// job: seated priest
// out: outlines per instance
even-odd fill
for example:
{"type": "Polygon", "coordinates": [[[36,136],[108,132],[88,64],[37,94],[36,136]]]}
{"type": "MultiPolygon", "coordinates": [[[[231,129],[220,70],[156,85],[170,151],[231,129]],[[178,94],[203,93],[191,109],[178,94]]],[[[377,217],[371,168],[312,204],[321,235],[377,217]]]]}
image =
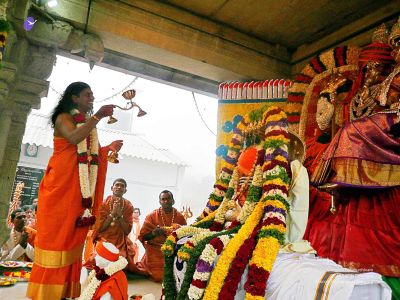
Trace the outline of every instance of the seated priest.
{"type": "Polygon", "coordinates": [[[17,260],[22,261],[33,261],[34,257],[34,240],[36,236],[36,230],[26,226],[26,215],[24,211],[20,208],[13,210],[10,216],[13,227],[10,233],[10,237],[3,245],[1,249],[1,261],[17,260]]]}
{"type": "MultiPolygon", "coordinates": [[[[113,183],[111,188],[113,195],[108,197],[101,205],[99,211],[93,234],[93,241],[106,241],[111,243],[119,249],[121,255],[127,259],[128,263],[127,269],[132,272],[136,270],[134,260],[135,252],[133,243],[129,237],[133,223],[133,206],[130,201],[122,197],[127,192],[127,182],[122,178],[118,178],[113,183]]],[[[93,256],[85,265],[89,267],[92,262],[93,264],[93,256]]]]}
{"type": "Polygon", "coordinates": [[[160,193],[159,198],[160,207],[146,216],[144,223],[140,231],[139,239],[145,247],[145,253],[142,259],[138,264],[139,269],[144,273],[149,274],[152,279],[157,282],[161,282],[163,277],[164,262],[164,258],[161,247],[165,241],[168,234],[181,225],[186,225],[186,221],[183,215],[179,212],[173,206],[175,202],[172,194],[169,190],[165,190],[160,193]]]}

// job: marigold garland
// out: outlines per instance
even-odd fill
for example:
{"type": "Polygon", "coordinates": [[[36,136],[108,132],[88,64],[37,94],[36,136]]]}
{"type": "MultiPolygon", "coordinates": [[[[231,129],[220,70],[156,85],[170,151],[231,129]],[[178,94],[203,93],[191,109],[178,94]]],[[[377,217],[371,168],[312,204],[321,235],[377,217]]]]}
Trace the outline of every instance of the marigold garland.
{"type": "Polygon", "coordinates": [[[209,244],[207,244],[199,258],[196,265],[196,270],[193,277],[188,293],[189,299],[201,299],[205,289],[206,285],[214,266],[214,262],[217,257],[233,236],[229,235],[221,235],[223,236],[216,237],[211,240],[209,244]]]}
{"type": "Polygon", "coordinates": [[[203,299],[206,300],[211,300],[218,299],[218,296],[226,277],[229,267],[235,256],[240,247],[243,243],[250,235],[261,219],[263,214],[263,209],[264,203],[258,202],[254,210],[246,222],[242,226],[238,233],[233,237],[227,246],[222,253],[211,276],[210,280],[205,292],[203,299]]]}
{"type": "MultiPolygon", "coordinates": [[[[266,152],[275,154],[271,161],[277,160],[280,164],[269,163],[270,171],[266,171],[265,181],[263,188],[263,201],[265,204],[264,216],[261,228],[258,233],[258,241],[249,264],[249,268],[246,282],[244,287],[246,292],[245,299],[264,299],[265,292],[268,279],[280,247],[285,241],[286,224],[285,224],[287,213],[289,210],[288,195],[291,173],[288,158],[288,146],[289,140],[276,131],[277,136],[270,135],[266,144],[267,149],[266,152]]],[[[286,123],[286,126],[282,126],[281,130],[288,132],[286,115],[282,112],[280,114],[281,118],[280,122],[286,123]]],[[[277,121],[276,117],[271,118],[267,118],[267,127],[269,120],[277,121]]]]}
{"type": "Polygon", "coordinates": [[[165,256],[165,260],[163,280],[163,284],[165,292],[165,300],[182,300],[186,299],[188,290],[190,286],[195,270],[198,259],[206,246],[208,244],[216,237],[223,235],[231,235],[237,232],[241,228],[239,226],[232,229],[220,232],[214,233],[214,235],[208,237],[201,241],[196,247],[194,252],[188,262],[187,261],[185,276],[181,286],[179,293],[177,293],[173,274],[174,256],[165,256]]]}
{"type": "MultiPolygon", "coordinates": [[[[290,206],[288,202],[288,193],[291,174],[288,158],[288,121],[286,115],[280,108],[270,107],[262,114],[256,114],[252,117],[261,118],[266,125],[264,148],[265,152],[264,163],[254,175],[245,203],[237,220],[233,222],[235,227],[227,231],[213,232],[207,231],[199,232],[191,229],[170,235],[163,247],[166,252],[164,278],[164,284],[167,300],[178,299],[200,299],[204,291],[204,299],[226,299],[233,298],[242,272],[234,272],[245,267],[250,257],[248,275],[245,286],[246,299],[263,299],[269,274],[281,245],[285,242],[286,216],[290,206]],[[173,276],[174,254],[177,240],[181,237],[193,235],[178,252],[178,257],[187,261],[185,276],[179,292],[177,294],[173,276]],[[213,270],[210,264],[216,256],[212,249],[218,249],[209,243],[217,237],[234,232],[238,232],[224,248],[213,270]],[[236,268],[230,268],[234,261],[236,268]],[[207,281],[212,271],[208,286],[207,281]]],[[[233,196],[234,168],[243,139],[243,133],[249,130],[248,126],[251,120],[247,114],[238,125],[228,151],[228,158],[223,165],[220,177],[214,187],[214,191],[210,196],[205,210],[194,225],[199,229],[212,228],[217,224],[223,225],[224,219],[222,215],[226,200],[230,200],[233,196]]]]}

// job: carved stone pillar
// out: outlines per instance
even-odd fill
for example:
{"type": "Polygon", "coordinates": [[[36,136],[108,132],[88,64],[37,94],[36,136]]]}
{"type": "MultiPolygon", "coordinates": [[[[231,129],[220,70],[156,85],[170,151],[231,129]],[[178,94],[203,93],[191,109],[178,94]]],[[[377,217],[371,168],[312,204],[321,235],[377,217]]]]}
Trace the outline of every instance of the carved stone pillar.
{"type": "Polygon", "coordinates": [[[67,23],[53,18],[41,6],[33,5],[30,0],[10,0],[5,5],[7,14],[6,19],[11,22],[13,29],[8,38],[3,62],[3,66],[0,70],[0,202],[0,246],[8,236],[9,231],[6,225],[8,211],[17,164],[19,160],[22,139],[24,134],[27,117],[32,108],[40,108],[40,98],[47,96],[49,85],[47,79],[51,74],[56,58],[56,48],[61,47],[75,53],[82,50],[91,66],[103,58],[104,48],[101,39],[94,35],[84,34],[67,23]],[[23,24],[28,14],[36,20],[34,27],[28,32],[24,30],[23,24]]]}
{"type": "MultiPolygon", "coordinates": [[[[47,95],[49,84],[46,80],[51,73],[56,57],[56,53],[54,48],[44,47],[39,43],[34,44],[34,41],[29,41],[19,29],[14,27],[15,31],[10,32],[6,48],[5,54],[0,71],[0,109],[1,113],[0,122],[0,245],[8,238],[9,230],[6,223],[7,221],[8,211],[17,164],[19,160],[21,145],[26,123],[27,117],[32,108],[40,108],[40,98],[47,95]]],[[[16,16],[11,14],[10,18],[11,22],[16,16]]],[[[9,11],[13,12],[13,7],[9,7],[9,11]]],[[[17,7],[21,11],[21,5],[17,7]]],[[[13,5],[17,5],[15,1],[13,5]]]]}

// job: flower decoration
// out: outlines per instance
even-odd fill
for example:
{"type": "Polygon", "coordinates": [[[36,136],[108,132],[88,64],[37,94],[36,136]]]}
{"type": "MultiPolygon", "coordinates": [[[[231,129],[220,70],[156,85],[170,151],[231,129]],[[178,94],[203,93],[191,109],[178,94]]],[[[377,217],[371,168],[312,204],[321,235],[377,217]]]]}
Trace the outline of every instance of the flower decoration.
{"type": "MultiPolygon", "coordinates": [[[[239,216],[240,221],[244,222],[239,231],[231,240],[222,252],[211,275],[210,280],[204,294],[203,299],[233,299],[242,273],[247,264],[249,264],[249,274],[245,285],[246,299],[263,299],[265,292],[267,280],[280,247],[284,242],[284,236],[286,229],[285,221],[289,205],[287,200],[291,173],[288,158],[288,124],[286,115],[280,108],[270,107],[261,116],[262,122],[266,124],[264,149],[265,153],[263,166],[256,170],[252,184],[253,190],[249,190],[246,200],[247,206],[246,212],[239,216]],[[261,201],[257,199],[262,192],[261,201]],[[250,205],[255,206],[252,211],[250,205]]],[[[261,118],[258,114],[253,118],[261,118]]]]}
{"type": "Polygon", "coordinates": [[[278,107],[270,107],[243,117],[235,129],[220,176],[215,185],[206,207],[199,219],[193,226],[182,227],[171,234],[163,246],[165,257],[164,283],[166,299],[234,299],[239,281],[245,268],[249,265],[249,270],[245,285],[246,299],[263,299],[268,278],[280,247],[285,242],[286,218],[289,209],[288,194],[291,175],[288,154],[288,121],[285,113],[278,107]],[[258,156],[257,162],[253,167],[254,174],[242,209],[238,217],[227,230],[223,230],[225,223],[225,213],[234,197],[239,183],[239,175],[236,163],[245,137],[259,131],[265,125],[263,149],[258,156]],[[186,265],[185,276],[177,293],[173,274],[174,256],[177,240],[183,237],[190,237],[177,252],[178,259],[185,261],[186,265]]]}
{"type": "Polygon", "coordinates": [[[232,237],[231,235],[221,235],[223,236],[216,237],[211,240],[209,244],[207,244],[199,258],[196,265],[196,270],[193,277],[188,293],[189,299],[201,299],[209,278],[214,266],[214,262],[217,257],[222,251],[232,237]]]}
{"type": "MultiPolygon", "coordinates": [[[[88,137],[77,144],[78,163],[80,187],[82,196],[81,202],[84,209],[83,215],[76,220],[76,227],[82,227],[89,226],[94,224],[96,220],[95,216],[92,215],[91,211],[93,204],[93,196],[95,192],[98,169],[98,161],[99,143],[96,128],[93,128],[88,137]]],[[[71,114],[78,127],[82,126],[86,121],[86,117],[76,109],[72,109],[71,114]]]]}
{"type": "Polygon", "coordinates": [[[93,299],[93,297],[101,283],[101,282],[106,280],[114,274],[124,269],[128,263],[124,257],[120,256],[118,260],[109,264],[106,268],[102,269],[97,267],[93,270],[90,273],[87,280],[88,284],[79,298],[79,300],[88,300],[93,299]]]}

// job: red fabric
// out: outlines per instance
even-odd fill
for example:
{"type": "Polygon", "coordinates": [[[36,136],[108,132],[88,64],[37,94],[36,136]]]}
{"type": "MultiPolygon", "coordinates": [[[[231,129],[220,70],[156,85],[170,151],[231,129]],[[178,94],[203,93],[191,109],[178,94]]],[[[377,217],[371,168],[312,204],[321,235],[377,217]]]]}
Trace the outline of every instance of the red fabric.
{"type": "Polygon", "coordinates": [[[329,210],[330,204],[330,196],[324,198],[312,192],[310,199],[310,212],[307,230],[305,236],[317,252],[319,256],[329,258],[345,266],[359,269],[363,271],[372,270],[386,276],[400,277],[400,187],[376,190],[366,189],[344,189],[336,200],[336,213],[332,214],[329,210]]]}
{"type": "Polygon", "coordinates": [[[249,147],[249,148],[242,152],[239,157],[238,160],[238,167],[241,172],[246,176],[248,176],[254,165],[257,158],[257,149],[254,147],[249,147]]]}
{"type": "MultiPolygon", "coordinates": [[[[386,188],[374,189],[362,187],[358,188],[341,188],[335,197],[336,213],[332,214],[329,210],[331,202],[331,196],[314,188],[310,189],[310,209],[307,229],[304,238],[308,240],[317,252],[319,256],[329,258],[345,266],[365,271],[375,271],[385,276],[400,277],[400,186],[386,188]]],[[[310,176],[314,170],[315,163],[320,161],[321,152],[326,155],[332,153],[343,158],[350,157],[379,162],[396,164],[400,163],[399,154],[395,155],[396,141],[391,136],[384,137],[393,116],[389,114],[375,114],[377,115],[355,121],[338,132],[328,149],[320,146],[313,140],[308,141],[307,161],[311,162],[307,166],[310,176]],[[336,152],[330,148],[339,145],[336,152]],[[339,136],[343,130],[341,140],[339,136]],[[385,153],[391,149],[391,153],[385,153]]]]}
{"type": "Polygon", "coordinates": [[[123,271],[119,271],[103,282],[101,284],[94,295],[92,299],[94,300],[98,300],[102,297],[101,296],[108,292],[111,294],[113,300],[127,300],[128,298],[128,284],[126,276],[124,272],[123,271]]]}

